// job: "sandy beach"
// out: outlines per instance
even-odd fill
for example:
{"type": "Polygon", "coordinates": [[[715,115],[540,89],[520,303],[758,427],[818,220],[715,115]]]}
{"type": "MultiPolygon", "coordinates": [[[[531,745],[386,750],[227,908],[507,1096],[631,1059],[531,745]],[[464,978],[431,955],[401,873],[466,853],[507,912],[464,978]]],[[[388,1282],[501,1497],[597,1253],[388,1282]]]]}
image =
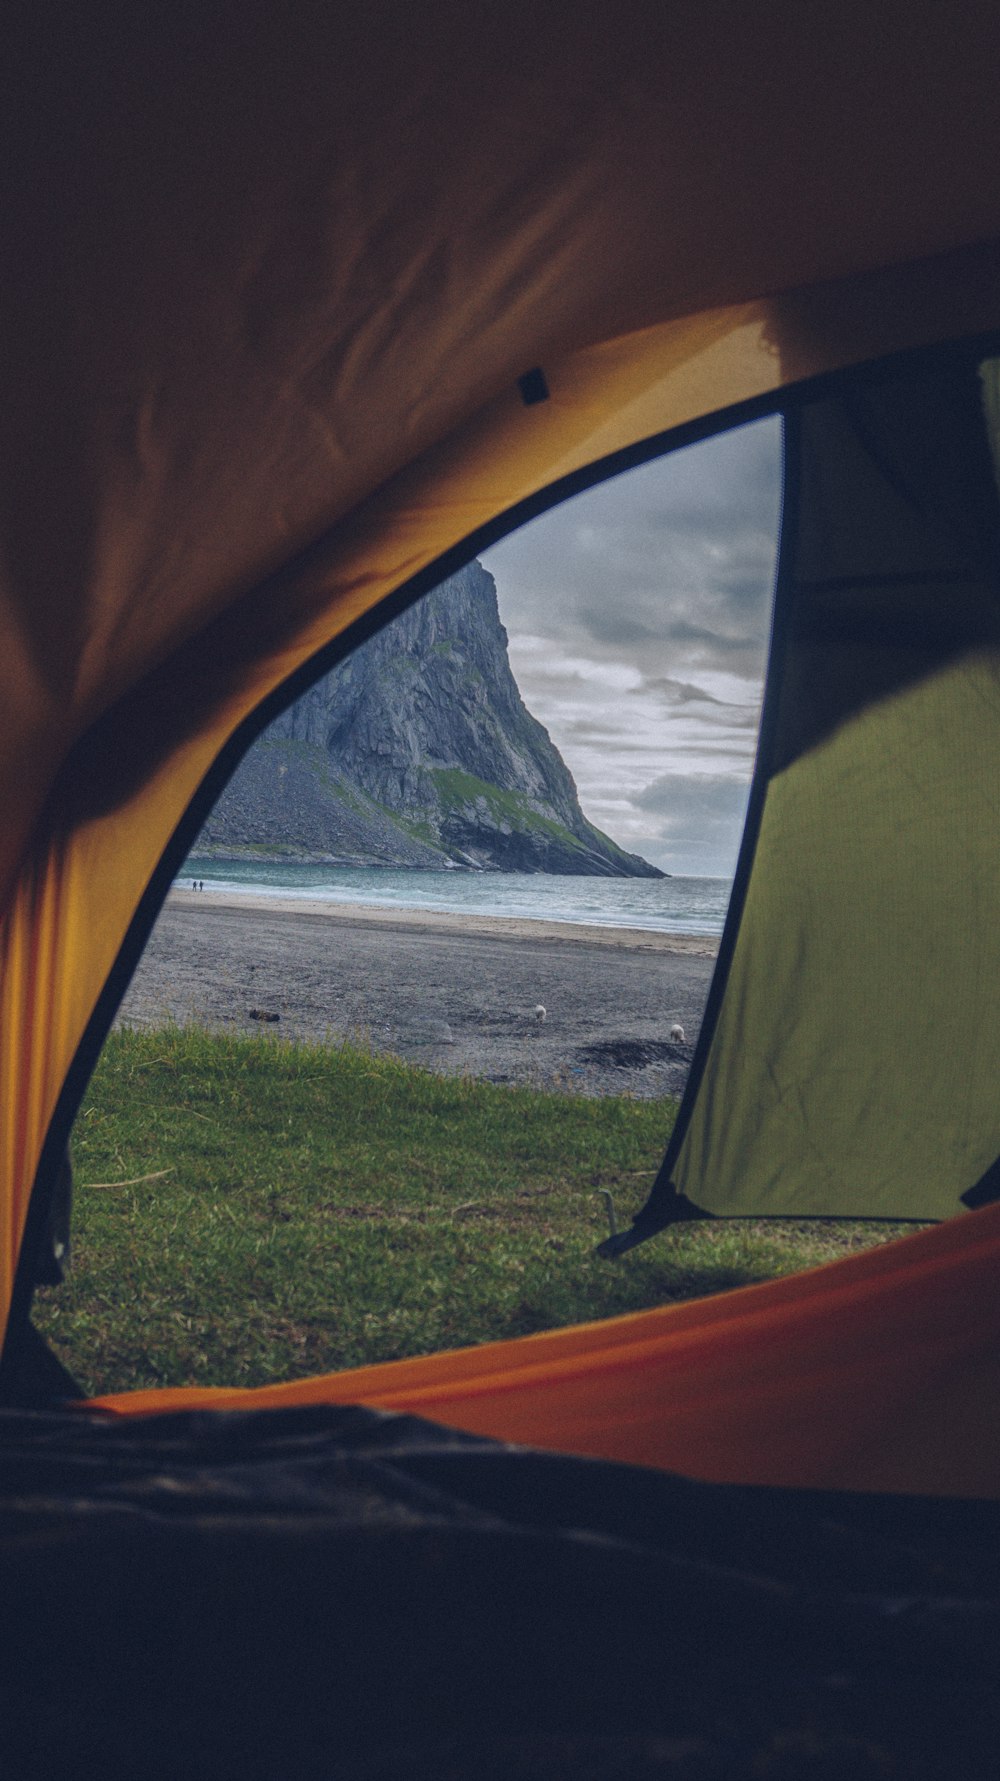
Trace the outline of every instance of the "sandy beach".
{"type": "Polygon", "coordinates": [[[686,1077],[717,952],[714,938],[524,920],[174,890],[168,900],[119,1013],[119,1023],[135,1026],[193,1023],[230,1031],[263,1032],[297,1040],[338,1042],[347,1036],[439,1071],[589,1094],[624,1093],[651,1096],[679,1093],[686,1077]],[[675,1020],[685,1028],[684,1044],[668,1037],[675,1020]]]}

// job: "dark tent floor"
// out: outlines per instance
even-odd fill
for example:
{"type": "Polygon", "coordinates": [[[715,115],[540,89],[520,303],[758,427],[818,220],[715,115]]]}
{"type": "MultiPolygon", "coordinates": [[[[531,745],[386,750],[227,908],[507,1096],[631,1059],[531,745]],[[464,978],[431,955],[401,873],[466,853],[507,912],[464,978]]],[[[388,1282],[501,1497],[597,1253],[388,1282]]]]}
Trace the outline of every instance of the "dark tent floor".
{"type": "Polygon", "coordinates": [[[760,1781],[994,1776],[1000,1721],[995,1666],[1000,1620],[1000,1507],[988,1503],[707,1486],[656,1472],[501,1445],[404,1417],[351,1408],[183,1414],[119,1423],[78,1412],[0,1414],[2,1713],[5,1776],[282,1777],[476,1777],[760,1781]]]}

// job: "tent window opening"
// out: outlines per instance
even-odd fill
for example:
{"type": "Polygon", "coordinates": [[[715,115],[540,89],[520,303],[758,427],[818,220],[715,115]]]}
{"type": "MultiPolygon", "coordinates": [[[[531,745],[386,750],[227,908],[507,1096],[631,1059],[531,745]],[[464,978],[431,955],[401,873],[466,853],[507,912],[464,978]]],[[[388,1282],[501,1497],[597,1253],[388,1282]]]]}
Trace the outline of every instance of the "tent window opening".
{"type": "Polygon", "coordinates": [[[75,1267],[65,1288],[39,1292],[36,1319],[90,1391],[132,1383],[257,1383],[544,1328],[738,1283],[768,1269],[745,1250],[699,1272],[667,1252],[616,1270],[594,1258],[611,1203],[627,1224],[651,1187],[691,1064],[729,895],[753,761],[773,585],[780,475],[780,425],[768,420],[632,470],[536,519],[433,590],[299,698],[247,752],[186,860],[136,973],[75,1130],[75,1267]]]}
{"type": "MultiPolygon", "coordinates": [[[[748,1283],[894,1234],[893,1219],[937,1215],[861,1181],[845,1135],[882,1129],[888,1101],[865,1047],[816,1052],[840,1003],[874,989],[878,1021],[906,976],[895,948],[902,932],[911,948],[915,846],[945,884],[935,850],[885,774],[901,757],[898,688],[939,689],[958,661],[984,691],[982,649],[940,651],[925,590],[969,505],[935,479],[915,442],[968,423],[969,401],[943,376],[932,389],[877,385],[808,402],[788,420],[779,598],[761,750],[757,728],[775,575],[782,456],[778,422],[761,421],[635,469],[537,518],[442,583],[291,705],[244,757],[185,864],[128,995],[75,1136],[81,1210],[76,1281],[41,1298],[39,1323],[90,1388],[163,1383],[259,1383],[498,1339],[748,1283]],[[593,1259],[611,1206],[630,1246],[690,1210],[710,1217],[612,1270],[593,1259]],[[793,1040],[800,1084],[788,1094],[767,1070],[793,1040]],[[913,585],[913,612],[886,624],[885,589],[913,585]],[[843,762],[858,716],[890,727],[843,762]],[[807,1227],[792,1255],[781,1219],[881,1221],[807,1227]],[[777,1115],[784,1141],[753,1150],[749,1128],[777,1115]],[[81,1367],[73,1346],[88,1327],[102,1358],[81,1367]],[[911,658],[930,634],[933,672],[911,658]],[[94,1323],[85,1294],[116,1310],[94,1323]],[[756,752],[755,815],[743,829],[756,752]],[[134,1332],[123,1344],[117,1307],[134,1332]]],[[[927,784],[938,805],[953,797],[954,772],[932,764],[927,784]]],[[[973,405],[994,501],[979,379],[973,405]]]]}

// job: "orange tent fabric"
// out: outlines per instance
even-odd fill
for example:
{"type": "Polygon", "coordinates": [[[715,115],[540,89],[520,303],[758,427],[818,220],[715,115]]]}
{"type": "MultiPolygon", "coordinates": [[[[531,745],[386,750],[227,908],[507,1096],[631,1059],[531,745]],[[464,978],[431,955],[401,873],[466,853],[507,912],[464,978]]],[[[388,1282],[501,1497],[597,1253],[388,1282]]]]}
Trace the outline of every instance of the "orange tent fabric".
{"type": "MultiPolygon", "coordinates": [[[[316,651],[428,566],[543,488],[631,443],[874,355],[1000,324],[1000,113],[994,101],[1000,18],[991,0],[947,10],[906,0],[774,0],[749,10],[710,0],[655,10],[644,4],[475,7],[439,0],[421,9],[308,6],[293,18],[262,0],[73,12],[41,0],[8,30],[0,80],[6,190],[0,237],[8,273],[0,444],[7,468],[0,498],[0,1109],[0,1327],[6,1320],[28,1204],[43,1148],[57,1155],[72,1120],[88,1054],[111,1017],[100,997],[160,860],[218,754],[258,704],[316,651]],[[516,379],[542,364],[551,400],[526,409],[516,379]]],[[[960,1265],[980,1279],[972,1221],[960,1265]]]]}
{"type": "Polygon", "coordinates": [[[999,1205],[801,1275],[711,1298],[521,1339],[254,1390],[161,1390],[97,1398],[89,1406],[128,1416],[195,1408],[253,1408],[361,1402],[387,1411],[411,1412],[475,1434],[673,1471],[706,1481],[1000,1498],[1000,1421],[989,1412],[1000,1391],[999,1205]]]}

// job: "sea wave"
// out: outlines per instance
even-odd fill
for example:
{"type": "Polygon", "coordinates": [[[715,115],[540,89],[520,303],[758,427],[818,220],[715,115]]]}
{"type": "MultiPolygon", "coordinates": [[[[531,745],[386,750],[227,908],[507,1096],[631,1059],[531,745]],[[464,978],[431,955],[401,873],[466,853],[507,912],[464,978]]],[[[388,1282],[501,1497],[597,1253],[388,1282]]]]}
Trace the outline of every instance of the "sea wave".
{"type": "Polygon", "coordinates": [[[182,888],[195,880],[204,882],[205,890],[268,897],[440,911],[680,933],[717,935],[722,932],[732,884],[729,879],[670,877],[659,880],[472,872],[460,870],[425,871],[335,867],[303,862],[233,861],[191,856],[175,882],[182,888]]]}

